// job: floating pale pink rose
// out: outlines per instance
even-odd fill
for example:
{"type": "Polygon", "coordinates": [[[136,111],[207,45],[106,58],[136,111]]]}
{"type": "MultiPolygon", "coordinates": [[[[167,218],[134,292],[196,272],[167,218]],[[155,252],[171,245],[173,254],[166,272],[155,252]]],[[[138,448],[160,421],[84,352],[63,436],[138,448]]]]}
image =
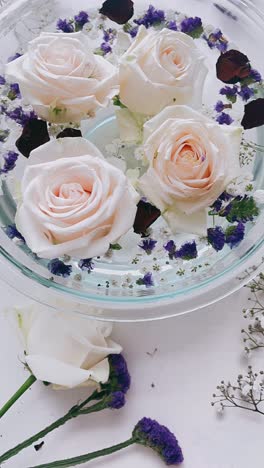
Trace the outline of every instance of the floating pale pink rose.
{"type": "Polygon", "coordinates": [[[36,113],[43,119],[54,122],[80,121],[94,114],[98,108],[105,108],[118,90],[118,78],[117,69],[101,56],[93,54],[90,48],[90,42],[87,36],[81,32],[76,33],[43,33],[38,37],[30,42],[28,46],[28,52],[16,60],[6,65],[6,77],[18,83],[23,97],[28,103],[32,105],[36,113]]]}
{"type": "Polygon", "coordinates": [[[197,233],[202,235],[206,234],[208,208],[222,193],[233,179],[239,175],[240,171],[239,157],[242,131],[241,127],[220,126],[214,121],[186,106],[172,106],[165,109],[159,114],[144,125],[144,145],[145,153],[150,165],[147,171],[140,179],[139,186],[146,197],[159,209],[171,228],[173,232],[186,232],[197,233]]]}
{"type": "Polygon", "coordinates": [[[107,162],[99,151],[93,144],[82,138],[66,138],[51,141],[34,150],[28,160],[28,165],[24,173],[22,181],[22,200],[16,215],[16,224],[31,250],[43,258],[53,258],[68,254],[80,258],[89,258],[102,255],[108,250],[110,244],[114,243],[132,227],[135,219],[139,196],[126,177],[121,171],[107,162]]]}
{"type": "Polygon", "coordinates": [[[205,58],[192,38],[183,33],[169,30],[165,28],[160,31],[147,30],[144,26],[141,26],[135,40],[121,59],[119,76],[120,88],[120,100],[130,111],[147,115],[155,115],[167,106],[173,104],[187,104],[194,107],[201,107],[204,82],[208,71],[204,63],[205,58]]]}

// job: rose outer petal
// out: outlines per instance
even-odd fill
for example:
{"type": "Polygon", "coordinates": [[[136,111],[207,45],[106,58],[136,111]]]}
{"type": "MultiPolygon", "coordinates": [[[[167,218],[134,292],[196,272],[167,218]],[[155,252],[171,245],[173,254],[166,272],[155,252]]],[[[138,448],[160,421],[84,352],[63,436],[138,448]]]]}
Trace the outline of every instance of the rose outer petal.
{"type": "Polygon", "coordinates": [[[264,125],[264,100],[263,98],[259,98],[259,99],[252,101],[245,106],[245,112],[241,124],[244,128],[246,130],[258,127],[264,125]]]}
{"type": "Polygon", "coordinates": [[[102,8],[98,11],[103,15],[106,16],[111,20],[119,24],[125,24],[130,20],[134,13],[134,2],[131,0],[106,0],[103,4],[102,8]]]}
{"type": "Polygon", "coordinates": [[[216,64],[217,78],[223,82],[230,84],[234,84],[248,77],[251,71],[251,66],[248,57],[244,54],[236,50],[229,50],[228,52],[221,54],[216,64]]]}

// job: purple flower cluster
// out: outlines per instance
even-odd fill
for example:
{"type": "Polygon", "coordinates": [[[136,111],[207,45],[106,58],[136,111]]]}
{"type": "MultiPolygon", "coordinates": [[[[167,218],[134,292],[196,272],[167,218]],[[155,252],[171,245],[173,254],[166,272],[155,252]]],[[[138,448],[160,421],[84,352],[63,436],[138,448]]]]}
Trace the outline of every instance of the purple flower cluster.
{"type": "Polygon", "coordinates": [[[88,13],[84,11],[81,11],[77,14],[79,15],[74,16],[75,26],[77,30],[82,30],[84,25],[88,23],[89,21],[89,17],[88,13]]]}
{"type": "Polygon", "coordinates": [[[147,28],[148,28],[156,24],[162,23],[165,19],[165,12],[162,10],[156,10],[154,6],[150,5],[144,16],[134,21],[137,25],[143,25],[147,28]]]}
{"type": "Polygon", "coordinates": [[[112,52],[112,48],[110,44],[106,42],[103,42],[100,47],[100,48],[103,53],[103,55],[107,55],[105,54],[110,53],[112,52]]]}
{"type": "Polygon", "coordinates": [[[176,252],[176,257],[181,259],[184,260],[189,260],[197,258],[198,255],[196,242],[194,241],[190,242],[188,242],[181,246],[181,248],[177,251],[176,252]]]}
{"type": "Polygon", "coordinates": [[[218,226],[214,228],[209,228],[207,232],[207,236],[209,244],[217,251],[221,251],[224,247],[225,243],[225,234],[222,228],[223,227],[218,226]]]}
{"type": "Polygon", "coordinates": [[[0,170],[0,174],[6,174],[15,168],[17,159],[18,159],[18,153],[11,151],[10,151],[3,155],[4,162],[3,166],[0,170]]]}
{"type": "Polygon", "coordinates": [[[110,373],[109,382],[103,385],[102,387],[109,387],[114,392],[121,392],[126,395],[130,387],[131,383],[131,378],[128,369],[126,361],[122,354],[113,354],[108,356],[109,363],[110,367],[110,373]]]}
{"type": "Polygon", "coordinates": [[[142,241],[142,244],[139,244],[139,247],[143,250],[149,255],[152,253],[156,246],[157,243],[158,242],[152,239],[146,239],[142,241]]]}
{"type": "Polygon", "coordinates": [[[229,86],[226,86],[220,89],[220,95],[225,95],[228,99],[233,100],[235,99],[238,93],[238,86],[234,85],[233,87],[229,86]]]}
{"type": "Polygon", "coordinates": [[[145,417],[138,422],[134,429],[133,433],[136,443],[149,447],[158,453],[159,455],[167,465],[178,465],[184,461],[183,454],[178,442],[175,436],[167,427],[160,424],[156,421],[145,417]]]}
{"type": "Polygon", "coordinates": [[[225,234],[226,238],[226,242],[229,246],[231,249],[238,246],[244,238],[245,234],[245,225],[241,222],[240,222],[235,226],[228,227],[225,234]]]}
{"type": "Polygon", "coordinates": [[[164,249],[168,252],[169,256],[169,257],[171,260],[175,258],[176,258],[176,245],[174,241],[172,240],[171,240],[166,244],[164,245],[164,249]]]}
{"type": "Polygon", "coordinates": [[[207,234],[208,241],[216,251],[221,251],[226,243],[231,249],[239,245],[244,238],[245,234],[245,226],[241,221],[237,225],[228,227],[225,232],[221,226],[217,226],[214,228],[209,228],[207,234]]]}
{"type": "Polygon", "coordinates": [[[175,258],[179,258],[183,260],[189,260],[197,258],[198,255],[196,242],[195,241],[189,242],[187,242],[181,246],[179,250],[176,249],[176,245],[174,241],[170,240],[167,244],[164,245],[164,248],[168,253],[171,260],[175,258]]]}
{"type": "Polygon", "coordinates": [[[136,282],[136,284],[144,286],[147,288],[153,287],[154,286],[154,282],[152,273],[150,271],[143,276],[143,278],[139,278],[136,282]]]}
{"type": "Polygon", "coordinates": [[[220,100],[216,103],[215,107],[215,111],[218,113],[222,113],[226,107],[225,108],[225,104],[221,101],[220,100]]]}
{"type": "Polygon", "coordinates": [[[221,53],[225,53],[227,51],[228,47],[228,42],[226,38],[224,37],[222,32],[220,29],[216,29],[214,32],[209,35],[209,37],[204,36],[204,38],[211,49],[215,48],[219,50],[221,53]]]}
{"type": "Polygon", "coordinates": [[[196,31],[198,31],[202,32],[203,28],[202,22],[201,18],[197,17],[191,17],[184,19],[181,23],[181,30],[182,32],[187,34],[191,34],[196,31]]]}
{"type": "Polygon", "coordinates": [[[167,23],[167,28],[174,31],[178,31],[178,27],[177,26],[176,21],[172,21],[172,20],[167,23]]]}
{"type": "Polygon", "coordinates": [[[10,225],[6,227],[5,226],[4,230],[7,236],[11,239],[15,239],[15,238],[25,243],[25,239],[24,238],[17,229],[15,225],[10,225]]]}
{"type": "Polygon", "coordinates": [[[13,100],[17,98],[21,98],[20,88],[19,87],[18,83],[14,83],[10,85],[10,90],[8,94],[8,98],[11,100],[13,100]]]}
{"type": "Polygon", "coordinates": [[[133,38],[135,38],[136,37],[138,32],[139,26],[134,26],[136,27],[131,27],[128,32],[129,32],[130,36],[133,38]]]}
{"type": "Polygon", "coordinates": [[[262,81],[262,77],[260,73],[256,70],[255,69],[251,69],[250,74],[250,78],[251,78],[256,82],[260,82],[262,81]]]}
{"type": "Polygon", "coordinates": [[[20,106],[19,106],[11,110],[9,110],[5,109],[4,111],[6,115],[20,125],[24,127],[31,119],[35,119],[38,117],[37,116],[34,111],[27,111],[29,112],[24,111],[22,107],[20,106]]]}
{"type": "Polygon", "coordinates": [[[5,85],[6,81],[4,77],[1,75],[0,76],[0,85],[5,85]]]}
{"type": "Polygon", "coordinates": [[[119,391],[111,393],[107,399],[107,407],[113,409],[120,409],[125,406],[126,400],[125,395],[122,391],[119,391]]]}
{"type": "Polygon", "coordinates": [[[234,121],[232,117],[228,114],[224,112],[222,112],[216,119],[217,122],[221,125],[231,125],[234,121]]]}
{"type": "Polygon", "coordinates": [[[92,258],[87,258],[89,259],[81,259],[78,264],[78,267],[83,271],[85,271],[89,273],[89,274],[93,271],[94,267],[94,262],[93,264],[92,258]]]}
{"type": "Polygon", "coordinates": [[[59,30],[65,33],[73,33],[74,31],[74,27],[72,23],[66,19],[58,19],[56,26],[57,30],[59,30]]]}
{"type": "Polygon", "coordinates": [[[63,262],[57,258],[50,261],[47,266],[49,271],[54,275],[63,277],[65,278],[69,276],[72,272],[72,267],[71,265],[67,265],[63,262]]]}
{"type": "Polygon", "coordinates": [[[243,101],[247,102],[249,99],[255,95],[255,93],[254,89],[247,86],[242,86],[240,91],[238,91],[238,95],[242,98],[243,101]]]}

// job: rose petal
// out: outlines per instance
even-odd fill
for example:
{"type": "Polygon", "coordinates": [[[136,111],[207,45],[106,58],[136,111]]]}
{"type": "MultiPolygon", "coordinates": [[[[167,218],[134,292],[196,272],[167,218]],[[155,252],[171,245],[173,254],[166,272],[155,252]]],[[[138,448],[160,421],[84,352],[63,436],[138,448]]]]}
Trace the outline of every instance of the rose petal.
{"type": "Polygon", "coordinates": [[[106,0],[103,4],[102,8],[98,11],[103,15],[106,16],[111,20],[119,24],[125,24],[130,20],[134,13],[134,2],[131,0],[106,0]]]}
{"type": "Polygon", "coordinates": [[[66,128],[58,134],[56,138],[58,139],[60,138],[71,137],[82,137],[82,134],[80,130],[78,129],[70,128],[66,128]]]}
{"type": "Polygon", "coordinates": [[[258,127],[264,125],[264,100],[263,98],[259,98],[259,99],[251,101],[251,102],[245,105],[245,112],[241,124],[245,130],[246,130],[258,127]]]}
{"type": "Polygon", "coordinates": [[[28,158],[31,152],[31,151],[48,142],[50,139],[47,126],[47,122],[41,120],[35,119],[30,119],[26,124],[19,139],[16,142],[16,146],[23,155],[28,158]]]}
{"type": "Polygon", "coordinates": [[[221,54],[217,62],[216,66],[217,74],[217,78],[225,83],[232,84],[239,82],[243,79],[247,78],[250,74],[251,68],[248,57],[242,53],[236,50],[230,50],[225,53],[221,54]]]}
{"type": "Polygon", "coordinates": [[[137,208],[137,212],[134,224],[134,231],[138,234],[145,234],[148,228],[160,217],[161,213],[157,208],[150,203],[141,200],[138,204],[137,208]]]}

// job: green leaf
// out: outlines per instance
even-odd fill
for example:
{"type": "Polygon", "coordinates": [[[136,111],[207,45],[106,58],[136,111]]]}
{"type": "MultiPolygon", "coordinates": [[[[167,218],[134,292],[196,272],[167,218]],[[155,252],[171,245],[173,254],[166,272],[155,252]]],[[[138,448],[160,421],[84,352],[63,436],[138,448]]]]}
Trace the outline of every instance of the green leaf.
{"type": "Polygon", "coordinates": [[[240,222],[240,221],[244,223],[248,221],[252,221],[255,217],[259,215],[259,210],[253,197],[249,197],[246,195],[243,199],[236,198],[228,205],[227,210],[228,214],[226,216],[224,211],[221,216],[225,216],[227,220],[231,223],[236,222],[240,222]],[[231,207],[230,212],[228,207],[231,207]]]}
{"type": "Polygon", "coordinates": [[[110,244],[110,249],[113,250],[119,251],[122,250],[122,246],[121,248],[120,244],[116,243],[118,244],[110,244]]]}
{"type": "Polygon", "coordinates": [[[113,98],[113,105],[116,106],[120,107],[121,108],[128,108],[121,102],[120,97],[121,96],[117,95],[113,98]]]}

